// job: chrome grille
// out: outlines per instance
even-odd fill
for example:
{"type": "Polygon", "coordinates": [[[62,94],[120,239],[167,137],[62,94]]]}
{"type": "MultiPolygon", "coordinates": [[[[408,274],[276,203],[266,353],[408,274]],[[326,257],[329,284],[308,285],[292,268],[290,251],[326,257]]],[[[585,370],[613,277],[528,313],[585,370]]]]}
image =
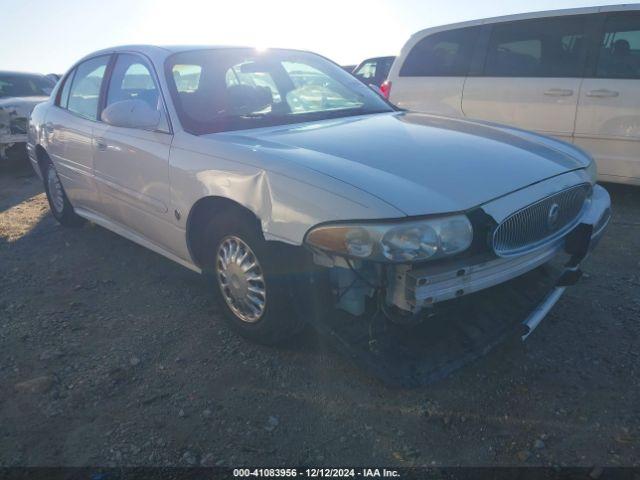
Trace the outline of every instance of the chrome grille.
{"type": "Polygon", "coordinates": [[[588,184],[581,184],[547,197],[516,212],[503,221],[496,229],[493,236],[493,248],[498,255],[503,256],[517,254],[553,240],[561,235],[573,226],[584,205],[585,200],[589,197],[592,187],[588,184]]]}

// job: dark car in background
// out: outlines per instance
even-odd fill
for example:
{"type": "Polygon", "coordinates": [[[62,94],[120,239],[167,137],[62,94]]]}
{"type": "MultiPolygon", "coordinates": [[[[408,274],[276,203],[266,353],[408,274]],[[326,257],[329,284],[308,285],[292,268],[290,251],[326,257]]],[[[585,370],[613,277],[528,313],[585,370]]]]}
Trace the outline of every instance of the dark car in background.
{"type": "Polygon", "coordinates": [[[54,81],[44,75],[5,71],[0,71],[0,165],[10,158],[26,158],[25,144],[26,146],[28,119],[34,107],[48,98],[55,85],[54,81]]]}
{"type": "Polygon", "coordinates": [[[375,85],[376,87],[380,87],[387,77],[396,56],[386,56],[384,57],[375,57],[367,59],[354,68],[352,73],[361,81],[368,85],[375,85]]]}

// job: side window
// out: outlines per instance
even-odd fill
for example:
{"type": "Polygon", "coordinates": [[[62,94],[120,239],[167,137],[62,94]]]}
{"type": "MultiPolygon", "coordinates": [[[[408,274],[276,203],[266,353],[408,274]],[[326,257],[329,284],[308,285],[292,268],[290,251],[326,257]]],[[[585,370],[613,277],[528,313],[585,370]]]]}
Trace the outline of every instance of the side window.
{"type": "Polygon", "coordinates": [[[377,62],[374,60],[368,61],[361,66],[354,74],[354,75],[363,80],[374,79],[376,76],[376,72],[377,62]]]}
{"type": "Polygon", "coordinates": [[[515,77],[583,77],[588,42],[584,28],[585,16],[571,16],[520,21],[501,24],[497,24],[493,27],[489,42],[484,71],[484,76],[515,77]]]}
{"type": "Polygon", "coordinates": [[[106,104],[107,106],[119,101],[136,99],[144,101],[154,110],[158,108],[159,92],[152,74],[151,69],[143,58],[137,55],[127,54],[119,54],[112,72],[108,90],[106,104]]]}
{"type": "Polygon", "coordinates": [[[432,34],[422,39],[412,48],[400,70],[399,76],[466,76],[469,70],[476,40],[480,31],[478,27],[467,28],[445,31],[432,34]]]}
{"type": "Polygon", "coordinates": [[[96,120],[101,87],[105,71],[110,57],[108,56],[102,56],[88,60],[77,67],[71,86],[67,106],[68,110],[90,120],[96,120]]]}
{"type": "Polygon", "coordinates": [[[58,105],[63,108],[67,108],[68,104],[70,90],[75,74],[75,70],[71,72],[66,78],[60,94],[58,105]]]}
{"type": "Polygon", "coordinates": [[[623,78],[636,79],[640,78],[640,14],[614,14],[607,19],[601,43],[596,72],[596,76],[602,78],[623,78]]]}
{"type": "Polygon", "coordinates": [[[199,87],[200,79],[202,68],[200,65],[194,65],[179,64],[172,66],[172,73],[176,86],[177,91],[180,93],[188,93],[195,92],[199,87]]]}

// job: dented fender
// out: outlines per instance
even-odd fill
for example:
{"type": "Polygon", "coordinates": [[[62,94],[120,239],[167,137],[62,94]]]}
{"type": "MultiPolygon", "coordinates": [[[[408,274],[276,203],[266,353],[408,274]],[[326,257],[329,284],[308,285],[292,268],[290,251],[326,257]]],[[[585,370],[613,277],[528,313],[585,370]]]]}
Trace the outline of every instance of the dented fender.
{"type": "Polygon", "coordinates": [[[301,246],[307,230],[320,223],[339,220],[397,218],[405,216],[402,212],[381,200],[346,183],[296,164],[272,152],[267,152],[263,146],[243,143],[229,135],[212,135],[204,143],[201,137],[177,133],[173,142],[170,157],[170,181],[175,208],[186,217],[198,200],[207,197],[222,197],[233,201],[252,211],[260,221],[265,238],[301,246]],[[315,181],[318,176],[322,176],[322,182],[315,181]]]}

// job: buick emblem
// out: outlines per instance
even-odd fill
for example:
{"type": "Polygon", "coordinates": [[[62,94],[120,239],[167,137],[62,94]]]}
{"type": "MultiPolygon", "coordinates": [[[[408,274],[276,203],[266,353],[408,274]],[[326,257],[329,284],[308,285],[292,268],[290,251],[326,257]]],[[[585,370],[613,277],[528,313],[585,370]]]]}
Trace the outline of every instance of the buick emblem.
{"type": "Polygon", "coordinates": [[[556,228],[558,221],[560,212],[559,211],[559,206],[557,203],[553,203],[550,208],[548,213],[547,220],[547,225],[550,231],[556,228]]]}

